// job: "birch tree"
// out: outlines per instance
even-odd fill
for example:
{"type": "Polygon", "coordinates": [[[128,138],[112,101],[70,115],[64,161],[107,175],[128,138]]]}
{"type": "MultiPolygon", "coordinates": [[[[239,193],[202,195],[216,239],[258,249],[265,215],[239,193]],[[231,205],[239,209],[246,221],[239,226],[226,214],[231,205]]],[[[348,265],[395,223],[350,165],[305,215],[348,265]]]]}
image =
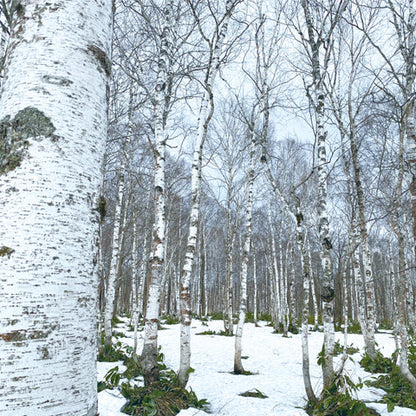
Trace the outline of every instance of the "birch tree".
{"type": "Polygon", "coordinates": [[[416,202],[416,177],[414,171],[416,148],[414,117],[415,81],[415,46],[416,11],[413,0],[402,2],[391,0],[385,0],[384,4],[389,12],[395,35],[394,44],[395,50],[386,50],[378,44],[371,33],[367,33],[364,28],[360,27],[373,47],[377,50],[386,67],[386,71],[380,71],[377,77],[383,94],[387,97],[398,111],[398,136],[399,149],[397,161],[397,181],[391,219],[392,226],[398,242],[399,266],[398,301],[399,310],[398,317],[398,330],[401,344],[400,353],[400,369],[412,386],[413,393],[416,398],[416,378],[409,372],[407,359],[408,349],[408,344],[406,324],[407,303],[406,294],[407,280],[405,252],[405,238],[400,216],[403,187],[407,179],[405,175],[408,171],[410,177],[409,186],[413,219],[413,243],[415,248],[416,228],[415,224],[416,202]]]}
{"type": "Polygon", "coordinates": [[[327,84],[328,96],[341,138],[341,146],[347,180],[348,193],[352,196],[354,191],[357,207],[352,205],[352,216],[354,241],[353,245],[354,273],[361,300],[358,305],[360,326],[363,334],[367,352],[374,360],[376,356],[375,336],[376,316],[374,278],[372,268],[372,254],[370,250],[367,212],[363,181],[362,165],[359,149],[359,140],[362,135],[362,120],[366,118],[368,110],[367,103],[373,91],[376,77],[366,70],[366,57],[369,51],[369,43],[366,34],[358,32],[355,27],[354,20],[359,19],[365,33],[371,33],[375,21],[373,11],[355,18],[356,10],[350,6],[344,15],[352,24],[348,27],[340,24],[335,34],[336,38],[338,53],[333,55],[334,75],[330,76],[327,84]],[[359,257],[358,247],[362,247],[364,276],[361,275],[361,263],[359,257]],[[347,156],[344,142],[347,138],[349,142],[349,152],[351,163],[346,161],[347,156]],[[367,81],[363,81],[365,74],[367,81]]]}
{"type": "Polygon", "coordinates": [[[159,370],[157,360],[158,349],[157,336],[159,317],[160,294],[164,259],[165,217],[165,159],[166,145],[165,120],[167,92],[166,88],[169,69],[169,38],[171,29],[171,14],[174,0],[166,0],[164,12],[165,20],[160,39],[158,67],[158,74],[155,87],[154,122],[155,141],[154,154],[155,159],[154,178],[154,201],[155,217],[153,227],[151,249],[149,264],[149,292],[145,316],[144,341],[141,357],[141,362],[143,369],[145,385],[150,385],[159,380],[159,370]]]}
{"type": "Polygon", "coordinates": [[[108,0],[97,2],[82,0],[53,3],[41,0],[20,2],[11,32],[10,47],[6,61],[0,103],[1,134],[0,155],[0,193],[7,196],[0,204],[1,311],[0,316],[1,373],[0,412],[5,415],[40,414],[47,416],[93,416],[97,414],[96,365],[96,321],[95,316],[97,283],[95,266],[98,220],[96,211],[107,125],[106,109],[107,105],[106,90],[111,66],[109,56],[112,21],[112,2],[108,0]]]}
{"type": "Polygon", "coordinates": [[[112,250],[110,264],[110,269],[107,286],[106,297],[106,301],[104,313],[104,328],[105,336],[104,340],[105,346],[111,346],[112,342],[112,320],[115,301],[116,285],[116,280],[118,276],[120,261],[120,252],[121,246],[120,241],[121,233],[121,229],[124,225],[122,219],[123,198],[125,191],[125,177],[126,171],[124,150],[122,153],[122,161],[119,175],[118,188],[114,219],[112,243],[112,250]]]}
{"type": "Polygon", "coordinates": [[[300,4],[303,12],[303,24],[297,28],[297,33],[300,38],[307,57],[308,73],[311,83],[305,87],[309,99],[310,105],[313,110],[315,137],[317,145],[318,197],[318,209],[320,242],[321,246],[320,251],[322,274],[321,280],[322,284],[321,296],[323,303],[322,317],[324,325],[324,352],[322,369],[323,371],[324,389],[330,385],[334,373],[333,362],[334,334],[334,298],[335,294],[331,255],[330,251],[332,246],[329,233],[329,221],[327,209],[328,163],[327,159],[325,117],[325,103],[326,95],[324,89],[324,83],[327,76],[328,66],[333,49],[333,34],[348,3],[346,0],[340,2],[329,0],[324,8],[318,7],[312,0],[301,0],[300,4]]]}
{"type": "Polygon", "coordinates": [[[206,37],[194,8],[194,16],[198,24],[198,28],[209,46],[209,55],[203,85],[204,91],[200,104],[196,139],[194,145],[192,168],[191,191],[192,203],[185,259],[181,274],[180,293],[181,330],[180,335],[180,365],[178,374],[181,385],[185,386],[188,380],[189,375],[191,351],[190,344],[191,307],[190,294],[190,285],[192,268],[195,255],[199,221],[203,149],[213,111],[213,87],[220,66],[222,53],[231,15],[236,5],[240,0],[226,0],[224,14],[220,17],[214,17],[216,24],[212,37],[206,37]]]}
{"type": "Polygon", "coordinates": [[[250,165],[249,164],[247,193],[245,227],[245,234],[242,261],[242,266],[240,280],[241,289],[240,294],[240,303],[238,324],[236,329],[235,342],[234,373],[241,374],[245,371],[241,361],[242,341],[243,327],[247,310],[247,283],[248,267],[251,247],[252,233],[252,218],[253,196],[253,189],[255,177],[255,153],[256,147],[255,130],[254,132],[255,124],[252,123],[249,132],[251,139],[249,155],[250,165]]]}

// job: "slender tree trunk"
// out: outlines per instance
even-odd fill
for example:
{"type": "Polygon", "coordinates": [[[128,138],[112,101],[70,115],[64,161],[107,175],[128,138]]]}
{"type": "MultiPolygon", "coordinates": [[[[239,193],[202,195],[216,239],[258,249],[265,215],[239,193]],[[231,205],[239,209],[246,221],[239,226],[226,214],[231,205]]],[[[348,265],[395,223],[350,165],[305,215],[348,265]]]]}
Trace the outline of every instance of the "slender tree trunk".
{"type": "Polygon", "coordinates": [[[218,33],[215,44],[212,49],[206,77],[204,85],[205,91],[200,107],[197,136],[194,149],[192,169],[192,182],[191,186],[192,198],[192,204],[185,259],[181,275],[180,294],[181,325],[180,336],[180,365],[178,374],[179,380],[182,386],[186,386],[189,376],[191,351],[190,346],[191,306],[190,289],[190,285],[192,268],[196,247],[196,241],[198,233],[202,171],[202,164],[203,148],[207,133],[209,123],[213,115],[212,90],[220,64],[220,57],[227,32],[231,12],[234,6],[232,0],[226,0],[225,5],[225,13],[221,28],[217,27],[218,33]]]}
{"type": "Polygon", "coordinates": [[[329,231],[329,221],[327,209],[328,165],[326,150],[326,138],[327,134],[324,123],[325,93],[323,88],[330,55],[332,50],[329,46],[326,50],[322,45],[331,45],[333,38],[333,32],[349,2],[346,0],[338,3],[335,9],[331,10],[335,13],[329,30],[323,33],[316,27],[311,14],[312,7],[310,0],[301,0],[301,5],[303,9],[307,33],[306,46],[308,55],[310,59],[310,65],[312,80],[313,98],[308,89],[307,93],[314,108],[317,148],[318,170],[318,207],[319,233],[321,248],[320,252],[322,273],[321,283],[322,317],[324,328],[324,352],[322,369],[324,389],[331,384],[334,373],[333,357],[334,345],[334,299],[335,295],[334,280],[330,250],[332,246],[329,231]],[[323,51],[323,60],[320,55],[323,51]]]}
{"type": "Polygon", "coordinates": [[[123,161],[120,170],[118,189],[118,193],[115,212],[114,221],[112,241],[112,251],[110,265],[110,269],[107,287],[105,308],[104,315],[104,325],[105,337],[104,341],[106,346],[111,346],[112,342],[112,323],[113,313],[116,302],[115,303],[116,295],[116,280],[118,275],[120,252],[120,232],[122,225],[122,217],[121,213],[123,204],[125,167],[124,156],[122,154],[123,161]]]}
{"type": "Polygon", "coordinates": [[[173,5],[173,0],[166,0],[164,13],[165,19],[163,30],[161,34],[158,67],[158,75],[156,83],[156,88],[154,120],[155,140],[156,145],[154,151],[155,160],[154,177],[154,196],[155,216],[152,234],[152,240],[149,264],[149,290],[145,315],[144,342],[141,358],[145,385],[150,385],[159,380],[159,370],[157,361],[158,349],[158,329],[161,285],[165,255],[164,250],[165,228],[165,163],[166,141],[165,133],[166,89],[169,67],[169,38],[171,29],[170,16],[173,5]]]}
{"type": "Polygon", "coordinates": [[[135,207],[133,202],[133,231],[132,254],[132,300],[133,298],[132,307],[133,312],[132,315],[132,323],[134,331],[133,343],[133,356],[136,356],[137,352],[137,332],[140,313],[139,305],[138,282],[138,269],[137,246],[137,237],[138,239],[137,230],[137,224],[135,212],[135,207]]]}
{"type": "Polygon", "coordinates": [[[240,304],[239,318],[236,330],[235,341],[234,370],[234,374],[240,374],[245,372],[241,361],[242,341],[242,337],[247,307],[247,284],[248,266],[250,253],[252,232],[252,212],[253,200],[254,168],[254,159],[255,149],[254,126],[251,132],[250,167],[248,177],[248,181],[246,217],[246,232],[243,250],[242,260],[241,281],[240,304]]]}
{"type": "Polygon", "coordinates": [[[253,294],[253,315],[254,323],[257,328],[258,324],[258,319],[257,312],[258,308],[257,303],[257,284],[258,286],[257,277],[257,273],[256,256],[254,252],[253,254],[253,283],[254,287],[253,294]]]}
{"type": "Polygon", "coordinates": [[[201,318],[206,316],[206,287],[205,282],[206,278],[205,274],[206,270],[206,264],[205,245],[204,230],[201,226],[200,241],[200,286],[199,309],[199,315],[201,318]]]}
{"type": "Polygon", "coordinates": [[[224,315],[225,322],[225,332],[229,335],[233,335],[233,288],[234,282],[233,259],[233,243],[235,232],[232,224],[231,213],[231,201],[230,190],[227,196],[227,227],[226,250],[226,279],[225,302],[225,317],[224,315]]]}
{"type": "Polygon", "coordinates": [[[296,324],[296,308],[295,285],[295,274],[294,251],[293,246],[291,251],[290,274],[289,292],[290,300],[290,320],[291,332],[295,334],[298,332],[296,324]]]}
{"type": "Polygon", "coordinates": [[[302,271],[303,285],[303,299],[302,322],[302,365],[303,377],[305,389],[309,402],[313,404],[317,400],[311,383],[310,374],[309,350],[308,343],[308,336],[309,332],[308,325],[309,308],[311,263],[309,252],[305,244],[305,237],[303,229],[303,222],[304,218],[300,208],[300,202],[296,197],[296,241],[299,252],[302,271]]]}
{"type": "MultiPolygon", "coordinates": [[[[358,159],[358,148],[356,144],[355,129],[353,126],[349,135],[355,186],[357,196],[357,200],[359,223],[360,241],[363,253],[365,289],[360,287],[361,283],[361,279],[357,280],[361,295],[366,297],[364,303],[364,297],[361,298],[359,309],[366,308],[366,317],[361,310],[359,314],[362,327],[365,341],[367,352],[372,359],[376,358],[375,335],[375,327],[376,323],[375,312],[375,295],[374,280],[372,270],[371,254],[369,249],[367,227],[364,202],[364,197],[361,179],[361,170],[358,159]]],[[[354,264],[354,271],[358,267],[354,264]]],[[[358,254],[356,249],[356,256],[358,254]]]]}
{"type": "Polygon", "coordinates": [[[311,252],[309,242],[308,240],[307,245],[307,254],[310,261],[310,288],[311,294],[314,310],[314,329],[317,330],[319,323],[319,310],[316,292],[315,287],[315,283],[313,275],[312,264],[311,252]]]}
{"type": "Polygon", "coordinates": [[[0,193],[3,197],[0,206],[0,286],[0,366],[0,413],[5,416],[28,415],[57,416],[93,416],[97,415],[96,352],[96,323],[98,218],[96,213],[100,183],[100,169],[104,154],[107,125],[107,108],[106,88],[108,84],[112,18],[111,1],[94,2],[83,0],[51,3],[43,0],[25,0],[23,10],[16,17],[11,36],[13,47],[7,55],[0,101],[0,120],[2,135],[0,142],[0,193]]]}

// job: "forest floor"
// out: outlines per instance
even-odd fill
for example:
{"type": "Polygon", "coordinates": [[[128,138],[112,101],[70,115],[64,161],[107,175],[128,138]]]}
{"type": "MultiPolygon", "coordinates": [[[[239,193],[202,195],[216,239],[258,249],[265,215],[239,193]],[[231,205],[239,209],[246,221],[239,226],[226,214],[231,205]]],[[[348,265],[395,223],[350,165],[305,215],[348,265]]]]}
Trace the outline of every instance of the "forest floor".
{"type": "MultiPolygon", "coordinates": [[[[273,334],[273,328],[260,321],[260,327],[245,323],[243,337],[243,366],[254,375],[232,375],[234,352],[234,337],[215,335],[196,335],[209,330],[218,332],[223,329],[223,321],[209,321],[207,327],[195,319],[192,323],[192,334],[191,343],[192,353],[191,366],[195,371],[191,373],[188,384],[200,399],[207,399],[210,404],[210,415],[243,416],[308,416],[303,409],[306,403],[302,372],[301,339],[300,334],[286,338],[279,334],[273,334]],[[268,397],[263,399],[254,397],[243,397],[238,394],[257,389],[268,397]]],[[[164,329],[159,331],[159,344],[168,367],[177,370],[179,366],[179,325],[162,325],[164,329]]],[[[376,403],[383,395],[384,391],[373,387],[368,387],[364,384],[363,388],[356,393],[358,398],[364,401],[383,416],[416,416],[416,410],[397,407],[389,414],[385,403],[376,403]]],[[[99,416],[124,416],[120,409],[126,401],[116,389],[99,392],[99,416]]],[[[309,342],[312,383],[317,394],[321,391],[322,374],[316,358],[322,347],[323,333],[311,332],[309,342]]],[[[359,364],[361,352],[351,355],[352,359],[346,362],[345,371],[354,382],[370,380],[376,376],[364,371],[359,364]]],[[[376,338],[379,348],[385,357],[390,357],[395,348],[394,339],[390,333],[377,333],[376,338]]],[[[119,324],[115,330],[124,333],[127,337],[117,339],[124,344],[132,345],[133,332],[128,332],[126,324],[119,324]]],[[[108,370],[123,363],[108,363],[98,362],[98,380],[102,380],[108,370]]],[[[362,335],[348,334],[348,344],[363,349],[362,335]]],[[[180,411],[179,416],[204,416],[205,412],[194,409],[180,411]]],[[[336,339],[343,343],[343,333],[336,333],[336,339]]],[[[139,352],[141,349],[142,333],[139,333],[139,352]]],[[[338,355],[336,363],[341,359],[338,355]]]]}

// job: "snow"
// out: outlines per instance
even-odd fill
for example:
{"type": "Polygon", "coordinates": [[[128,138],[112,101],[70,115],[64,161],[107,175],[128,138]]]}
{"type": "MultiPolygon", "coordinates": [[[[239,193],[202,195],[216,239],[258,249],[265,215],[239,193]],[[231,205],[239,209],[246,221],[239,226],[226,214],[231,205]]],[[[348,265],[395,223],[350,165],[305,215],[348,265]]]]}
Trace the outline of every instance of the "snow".
{"type": "MultiPolygon", "coordinates": [[[[192,388],[200,399],[205,398],[210,402],[210,414],[216,416],[222,415],[231,416],[307,416],[303,408],[306,404],[302,372],[301,351],[301,341],[300,334],[285,338],[278,334],[273,334],[273,329],[262,322],[257,328],[252,324],[244,324],[242,356],[249,358],[243,359],[243,367],[254,375],[232,375],[235,338],[215,335],[195,335],[206,330],[219,331],[223,329],[223,321],[210,321],[206,327],[200,321],[192,321],[191,342],[192,354],[191,365],[195,370],[190,376],[188,386],[192,388]],[[265,399],[238,396],[239,394],[253,389],[257,389],[269,397],[265,399]]],[[[162,325],[167,329],[159,331],[159,340],[167,366],[176,370],[179,366],[179,325],[162,325]]],[[[384,391],[371,387],[364,386],[357,394],[358,398],[365,401],[383,416],[416,416],[416,410],[397,407],[389,414],[385,403],[373,403],[382,397],[384,391]]],[[[309,343],[311,367],[311,380],[317,394],[321,391],[321,369],[316,362],[316,358],[322,347],[323,333],[310,333],[309,343]]],[[[110,391],[99,392],[99,416],[120,416],[124,414],[118,411],[125,401],[116,390],[110,391]]],[[[372,375],[364,371],[359,365],[360,353],[356,353],[345,365],[345,371],[355,381],[372,379],[372,375]]],[[[386,356],[390,356],[395,349],[394,338],[388,333],[376,334],[379,349],[386,356]]],[[[347,343],[363,349],[362,335],[349,334],[347,343]]],[[[120,363],[98,363],[99,379],[109,370],[120,363]]],[[[179,416],[202,416],[208,414],[195,408],[180,411],[179,416]]],[[[118,339],[123,343],[131,345],[133,333],[121,326],[117,329],[122,331],[129,337],[118,339]]],[[[343,334],[336,332],[336,339],[342,343],[343,334]]],[[[335,362],[339,364],[339,356],[335,362]]]]}

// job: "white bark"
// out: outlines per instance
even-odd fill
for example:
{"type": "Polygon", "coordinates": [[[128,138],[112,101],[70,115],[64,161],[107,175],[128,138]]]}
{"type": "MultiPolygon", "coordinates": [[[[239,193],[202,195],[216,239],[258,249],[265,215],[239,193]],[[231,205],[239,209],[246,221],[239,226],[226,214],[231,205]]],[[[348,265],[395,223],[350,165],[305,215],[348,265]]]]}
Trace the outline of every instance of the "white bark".
{"type": "MultiPolygon", "coordinates": [[[[326,134],[324,120],[325,94],[323,88],[330,55],[332,51],[332,47],[323,48],[322,45],[331,45],[333,32],[349,2],[344,0],[327,13],[334,13],[329,27],[316,27],[311,12],[313,8],[309,0],[301,0],[307,32],[307,38],[303,38],[310,62],[313,90],[311,95],[309,89],[307,93],[314,108],[317,148],[318,170],[318,206],[319,232],[321,247],[320,253],[322,272],[322,290],[321,295],[323,303],[322,316],[324,327],[324,353],[322,369],[323,373],[324,389],[330,385],[334,372],[333,360],[334,338],[334,298],[335,294],[334,287],[334,281],[330,251],[332,246],[329,233],[329,222],[327,208],[327,180],[328,170],[326,152],[326,134]],[[323,52],[323,57],[319,55],[323,52]]],[[[318,23],[324,25],[324,20],[318,23]]]]}
{"type": "Polygon", "coordinates": [[[247,203],[245,224],[246,230],[242,259],[241,280],[240,303],[239,318],[236,330],[235,341],[234,372],[237,374],[244,373],[244,369],[241,361],[242,341],[242,337],[247,307],[247,284],[248,266],[251,246],[252,230],[252,217],[253,195],[253,188],[255,175],[254,164],[255,145],[254,130],[255,127],[253,125],[251,133],[250,164],[250,169],[248,175],[247,203]]]}
{"type": "Polygon", "coordinates": [[[302,367],[305,389],[309,402],[316,402],[316,397],[311,383],[310,374],[309,349],[308,341],[309,329],[308,323],[309,309],[310,284],[311,264],[311,260],[309,256],[309,252],[305,244],[305,238],[303,228],[303,215],[300,209],[300,203],[297,199],[297,209],[296,216],[297,220],[296,227],[296,240],[300,257],[303,279],[303,300],[302,323],[302,367]]]}
{"type": "Polygon", "coordinates": [[[118,187],[118,194],[116,203],[112,241],[112,250],[109,275],[107,287],[104,315],[104,321],[105,343],[106,346],[111,346],[112,342],[112,321],[114,308],[116,285],[116,280],[118,275],[120,251],[120,236],[122,224],[122,217],[121,212],[123,203],[125,166],[124,155],[122,155],[123,160],[121,166],[118,187]]]}
{"type": "Polygon", "coordinates": [[[290,319],[291,330],[292,334],[297,332],[296,323],[296,310],[295,287],[295,272],[294,253],[293,246],[291,251],[290,270],[290,276],[289,289],[290,305],[290,309],[289,313],[290,319]]]}
{"type": "Polygon", "coordinates": [[[233,284],[234,280],[233,261],[233,243],[235,231],[231,222],[231,209],[230,205],[231,196],[227,194],[227,227],[226,250],[226,275],[225,304],[224,320],[225,324],[225,332],[229,335],[233,335],[233,284]]]}
{"type": "MultiPolygon", "coordinates": [[[[319,311],[317,298],[315,288],[315,284],[313,274],[312,265],[310,268],[310,287],[311,295],[313,303],[314,311],[314,326],[315,330],[317,329],[319,322],[319,311]]],[[[311,262],[311,252],[309,242],[308,240],[307,245],[307,254],[311,262]]]]}
{"type": "MultiPolygon", "coordinates": [[[[276,247],[276,243],[274,233],[275,228],[273,225],[271,211],[271,205],[269,201],[267,209],[269,225],[272,231],[271,236],[272,253],[273,267],[273,273],[271,273],[271,276],[273,284],[273,291],[275,295],[273,302],[273,309],[276,311],[275,316],[275,326],[277,330],[280,323],[283,323],[284,319],[284,315],[283,311],[285,303],[283,299],[284,286],[282,282],[283,277],[283,273],[279,271],[278,264],[278,259],[276,247]]],[[[284,331],[285,336],[288,331],[284,331]]],[[[279,242],[281,241],[279,238],[279,242]]]]}
{"type": "Polygon", "coordinates": [[[137,332],[140,313],[139,307],[138,284],[138,267],[137,244],[137,224],[136,222],[135,207],[133,203],[133,231],[132,254],[132,271],[131,269],[132,277],[132,312],[132,323],[134,331],[133,355],[135,356],[137,352],[137,332]]]}
{"type": "Polygon", "coordinates": [[[225,13],[221,27],[216,28],[219,32],[212,50],[207,71],[207,76],[204,85],[205,91],[200,106],[197,134],[194,146],[191,186],[192,200],[192,204],[185,259],[181,274],[180,293],[180,310],[181,318],[180,341],[180,365],[178,374],[180,383],[185,386],[188,380],[189,374],[191,353],[190,344],[191,308],[190,290],[191,273],[195,255],[199,221],[202,165],[203,148],[207,133],[208,125],[212,116],[213,109],[212,102],[212,90],[220,65],[220,57],[227,32],[231,13],[235,3],[231,0],[226,0],[225,5],[225,13]]]}
{"type": "Polygon", "coordinates": [[[0,351],[0,386],[0,413],[5,416],[27,415],[58,416],[95,416],[97,412],[96,369],[96,321],[95,316],[97,283],[95,266],[98,225],[95,211],[100,183],[100,168],[103,158],[107,125],[106,87],[108,82],[112,6],[111,1],[74,0],[70,2],[25,1],[24,10],[15,23],[5,69],[0,104],[0,117],[3,133],[0,155],[0,194],[7,197],[0,201],[0,351]],[[17,141],[7,150],[12,134],[17,141]]]}
{"type": "Polygon", "coordinates": [[[164,13],[165,19],[160,41],[160,45],[158,66],[159,70],[155,88],[155,109],[154,114],[155,146],[154,153],[155,161],[154,176],[154,194],[155,216],[153,227],[151,250],[149,264],[149,292],[145,317],[144,340],[141,361],[143,369],[145,385],[150,385],[159,380],[159,370],[157,360],[159,311],[161,284],[163,271],[164,257],[165,221],[165,162],[166,142],[164,117],[166,109],[166,87],[169,68],[169,39],[171,28],[170,16],[173,5],[173,0],[166,0],[164,13]]]}
{"type": "Polygon", "coordinates": [[[255,326],[258,326],[257,319],[258,321],[257,312],[257,277],[256,260],[256,256],[257,255],[253,254],[253,282],[254,286],[253,295],[253,315],[255,326]]]}

